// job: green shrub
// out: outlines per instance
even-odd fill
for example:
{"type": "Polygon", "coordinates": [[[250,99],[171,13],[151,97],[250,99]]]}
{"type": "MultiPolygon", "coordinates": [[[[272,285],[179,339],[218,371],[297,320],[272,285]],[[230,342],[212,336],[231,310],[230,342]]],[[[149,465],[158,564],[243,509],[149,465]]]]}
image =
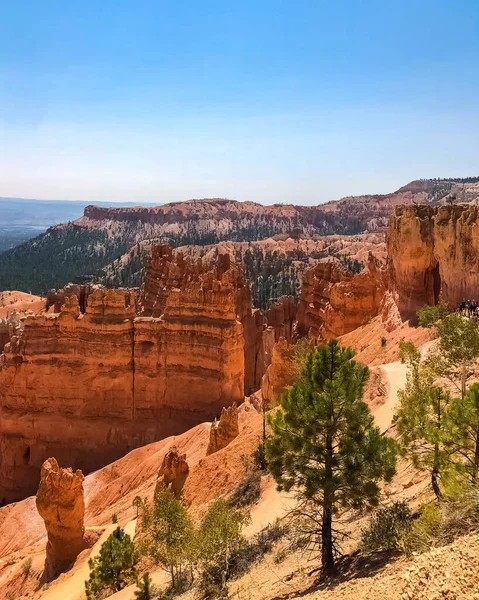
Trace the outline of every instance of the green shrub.
{"type": "Polygon", "coordinates": [[[404,536],[411,528],[412,524],[412,514],[406,502],[396,502],[390,506],[382,507],[376,510],[371,519],[368,528],[362,531],[361,544],[362,549],[366,552],[375,552],[383,550],[403,550],[404,536]]]}
{"type": "Polygon", "coordinates": [[[420,516],[412,522],[410,529],[404,533],[403,538],[404,551],[408,554],[415,552],[424,552],[430,549],[435,543],[440,533],[443,520],[441,511],[435,503],[430,503],[422,506],[420,516]]]}

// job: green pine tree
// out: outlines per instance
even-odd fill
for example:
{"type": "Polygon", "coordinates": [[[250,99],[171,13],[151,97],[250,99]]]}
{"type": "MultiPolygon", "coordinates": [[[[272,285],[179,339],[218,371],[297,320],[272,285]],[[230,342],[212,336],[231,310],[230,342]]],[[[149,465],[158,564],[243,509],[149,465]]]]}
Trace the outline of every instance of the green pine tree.
{"type": "Polygon", "coordinates": [[[134,592],[136,600],[152,600],[153,596],[153,587],[151,578],[149,573],[145,573],[141,579],[137,582],[138,590],[134,592]]]}
{"type": "Polygon", "coordinates": [[[365,504],[376,505],[380,494],[380,480],[390,480],[395,473],[396,445],[392,440],[383,436],[375,425],[368,407],[362,400],[365,384],[368,378],[368,367],[352,360],[355,353],[349,348],[340,347],[337,341],[332,340],[309,355],[305,362],[302,374],[297,382],[286,391],[281,403],[281,409],[270,418],[272,436],[267,440],[266,449],[269,468],[280,489],[288,490],[295,489],[302,502],[302,515],[311,523],[307,531],[309,540],[321,546],[322,566],[324,570],[332,568],[336,559],[333,527],[333,517],[339,509],[358,508],[365,504]]]}
{"type": "Polygon", "coordinates": [[[479,384],[477,383],[472,385],[462,398],[456,398],[452,400],[448,413],[448,428],[446,445],[454,454],[460,456],[464,464],[466,471],[474,484],[477,480],[479,472],[479,384]]]}
{"type": "Polygon", "coordinates": [[[130,536],[118,526],[103,544],[100,549],[98,556],[89,560],[90,574],[89,578],[85,583],[86,597],[90,600],[96,600],[103,597],[106,592],[113,593],[119,591],[133,580],[136,574],[136,566],[138,559],[134,544],[130,536]]]}

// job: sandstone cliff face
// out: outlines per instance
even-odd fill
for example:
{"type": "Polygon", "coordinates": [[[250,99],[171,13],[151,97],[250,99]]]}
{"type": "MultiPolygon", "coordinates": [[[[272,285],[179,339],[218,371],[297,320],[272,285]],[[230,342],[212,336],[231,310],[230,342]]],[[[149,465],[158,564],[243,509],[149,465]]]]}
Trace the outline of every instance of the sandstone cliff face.
{"type": "Polygon", "coordinates": [[[42,465],[40,483],[36,497],[37,510],[44,521],[48,536],[44,575],[44,581],[50,581],[71,567],[80,552],[87,547],[84,537],[84,517],[85,509],[83,485],[84,477],[80,469],[74,473],[71,469],[60,468],[55,458],[50,458],[42,465]]]}
{"type": "Polygon", "coordinates": [[[290,345],[283,337],[274,346],[272,354],[272,360],[265,373],[262,380],[261,391],[262,400],[267,408],[273,407],[279,400],[286,386],[291,385],[296,373],[295,355],[294,346],[290,345]]]}
{"type": "MultiPolygon", "coordinates": [[[[253,309],[250,290],[242,271],[234,262],[230,254],[225,252],[203,258],[186,258],[182,252],[175,252],[167,246],[157,246],[152,249],[149,260],[142,297],[143,315],[156,318],[164,315],[165,322],[175,313],[175,319],[182,318],[180,313],[173,306],[176,301],[177,306],[189,305],[187,309],[182,309],[183,314],[187,314],[190,321],[196,315],[200,315],[205,305],[219,311],[223,305],[228,307],[228,319],[238,318],[243,328],[244,344],[244,387],[247,394],[258,389],[263,375],[270,359],[271,335],[263,333],[266,326],[265,319],[261,311],[253,309]],[[198,298],[190,293],[199,283],[203,290],[209,290],[211,297],[205,304],[204,297],[198,298]],[[218,297],[224,294],[225,288],[230,296],[228,300],[218,297]],[[178,294],[175,290],[187,290],[186,294],[178,294]]],[[[221,314],[211,314],[210,318],[223,318],[221,314]]]]}
{"type": "Polygon", "coordinates": [[[378,261],[370,253],[366,267],[359,274],[353,275],[334,262],[319,262],[303,273],[303,284],[298,304],[297,321],[297,331],[299,336],[307,336],[314,339],[337,337],[345,334],[364,324],[379,313],[386,289],[386,279],[385,274],[378,261]]]}
{"type": "Polygon", "coordinates": [[[457,204],[434,208],[422,206],[399,207],[391,219],[387,239],[390,286],[402,317],[414,319],[417,309],[426,304],[435,304],[441,299],[455,309],[462,299],[479,299],[479,212],[477,206],[457,204]]]}
{"type": "Polygon", "coordinates": [[[219,421],[214,421],[210,430],[210,438],[206,454],[209,455],[214,453],[224,448],[234,439],[239,435],[238,410],[235,403],[231,407],[222,409],[221,415],[219,421]]]}
{"type": "MultiPolygon", "coordinates": [[[[191,276],[178,281],[178,287],[168,286],[161,316],[137,316],[135,292],[123,289],[88,288],[84,294],[72,289],[65,297],[62,312],[28,317],[23,322],[23,331],[8,344],[0,358],[0,498],[15,499],[34,493],[43,461],[53,455],[61,462],[88,472],[114,460],[131,449],[188,429],[200,422],[211,420],[226,406],[243,401],[245,382],[245,347],[247,343],[256,362],[262,340],[255,323],[248,334],[248,319],[255,319],[240,272],[236,268],[221,263],[214,268],[201,267],[191,276]],[[241,312],[246,326],[238,319],[241,312]]],[[[262,365],[262,371],[253,374],[260,379],[267,365],[262,365]]]]}

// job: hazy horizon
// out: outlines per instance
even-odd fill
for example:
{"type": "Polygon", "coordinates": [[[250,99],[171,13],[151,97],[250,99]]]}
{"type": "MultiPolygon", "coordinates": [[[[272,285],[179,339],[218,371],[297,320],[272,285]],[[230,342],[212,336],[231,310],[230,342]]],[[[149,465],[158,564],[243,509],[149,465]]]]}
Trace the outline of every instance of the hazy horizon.
{"type": "Polygon", "coordinates": [[[259,3],[248,0],[236,5],[211,0],[200,3],[106,0],[100,5],[90,0],[78,5],[52,1],[29,5],[14,2],[2,8],[0,64],[0,193],[1,197],[88,202],[166,203],[194,198],[225,197],[264,203],[318,204],[350,195],[389,193],[417,178],[470,176],[478,172],[477,145],[479,130],[477,63],[479,56],[477,29],[479,6],[474,0],[434,0],[391,2],[382,0],[325,2],[265,0],[259,3]]]}

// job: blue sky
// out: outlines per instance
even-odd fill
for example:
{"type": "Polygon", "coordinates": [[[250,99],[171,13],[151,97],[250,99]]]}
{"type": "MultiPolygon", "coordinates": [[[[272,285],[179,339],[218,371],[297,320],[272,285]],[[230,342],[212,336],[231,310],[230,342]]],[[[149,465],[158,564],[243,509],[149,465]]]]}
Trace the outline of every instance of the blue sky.
{"type": "Polygon", "coordinates": [[[216,196],[269,203],[278,202],[313,204],[351,194],[388,192],[418,177],[479,175],[479,2],[475,0],[337,0],[333,2],[295,0],[149,1],[103,0],[75,2],[40,0],[21,2],[0,1],[0,196],[69,199],[161,202],[216,196]]]}

